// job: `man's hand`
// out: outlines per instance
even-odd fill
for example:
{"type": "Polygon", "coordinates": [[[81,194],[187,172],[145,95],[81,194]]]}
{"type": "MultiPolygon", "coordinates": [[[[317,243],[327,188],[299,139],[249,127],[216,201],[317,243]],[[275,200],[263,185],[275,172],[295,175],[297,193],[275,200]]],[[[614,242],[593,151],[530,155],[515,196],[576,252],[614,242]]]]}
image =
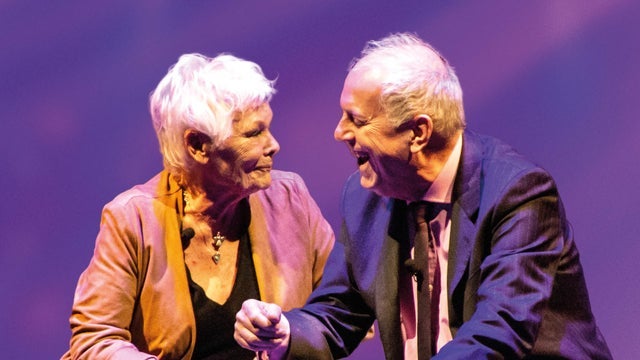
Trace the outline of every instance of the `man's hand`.
{"type": "Polygon", "coordinates": [[[236,315],[236,319],[234,337],[240,346],[247,349],[261,353],[266,352],[271,360],[284,358],[288,350],[290,335],[290,328],[288,320],[282,314],[282,310],[278,305],[267,303],[252,299],[244,301],[241,309],[236,315]]]}

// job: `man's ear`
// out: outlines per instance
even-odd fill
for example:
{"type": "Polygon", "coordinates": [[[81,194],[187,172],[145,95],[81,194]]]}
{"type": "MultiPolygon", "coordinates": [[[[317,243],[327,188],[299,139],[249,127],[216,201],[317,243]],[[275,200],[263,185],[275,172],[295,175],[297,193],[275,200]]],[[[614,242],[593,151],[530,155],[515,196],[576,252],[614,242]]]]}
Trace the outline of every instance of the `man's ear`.
{"type": "Polygon", "coordinates": [[[412,124],[413,137],[412,137],[410,145],[410,149],[412,153],[417,153],[422,151],[426,147],[430,140],[433,130],[433,121],[428,115],[424,114],[419,114],[414,117],[411,122],[412,124]]]}
{"type": "Polygon", "coordinates": [[[183,136],[185,146],[187,151],[194,160],[199,163],[204,164],[208,162],[210,158],[209,151],[211,147],[211,138],[207,135],[201,132],[191,129],[186,129],[183,136]]]}

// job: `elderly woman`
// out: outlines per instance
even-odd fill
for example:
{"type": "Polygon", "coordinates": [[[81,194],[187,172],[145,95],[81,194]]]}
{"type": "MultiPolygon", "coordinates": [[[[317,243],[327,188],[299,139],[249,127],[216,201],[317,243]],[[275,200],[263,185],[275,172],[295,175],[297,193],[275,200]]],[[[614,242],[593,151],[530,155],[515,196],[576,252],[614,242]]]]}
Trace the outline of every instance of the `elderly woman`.
{"type": "Polygon", "coordinates": [[[232,337],[235,315],[246,298],[257,298],[278,304],[285,309],[301,306],[320,281],[325,263],[334,241],[333,232],[298,175],[273,169],[273,158],[280,148],[270,131],[272,113],[269,103],[275,90],[258,65],[229,55],[221,55],[211,59],[198,54],[188,54],[181,57],[150,96],[150,109],[164,162],[164,170],[146,183],[125,191],[104,207],[93,258],[78,280],[70,321],[72,332],[69,350],[63,359],[251,359],[255,354],[238,346],[232,337]]]}

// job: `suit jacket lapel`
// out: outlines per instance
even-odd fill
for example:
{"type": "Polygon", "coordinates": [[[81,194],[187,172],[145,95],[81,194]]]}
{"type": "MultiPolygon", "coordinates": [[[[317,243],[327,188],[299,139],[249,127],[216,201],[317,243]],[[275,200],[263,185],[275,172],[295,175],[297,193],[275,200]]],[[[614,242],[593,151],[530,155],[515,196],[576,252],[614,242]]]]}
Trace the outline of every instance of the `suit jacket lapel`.
{"type": "Polygon", "coordinates": [[[376,315],[380,329],[380,337],[385,349],[387,359],[400,359],[404,357],[404,351],[401,333],[399,295],[399,275],[404,269],[403,262],[409,251],[409,245],[407,229],[406,205],[403,201],[391,200],[387,205],[386,211],[381,215],[385,219],[378,217],[379,224],[388,224],[387,231],[378,232],[383,235],[381,251],[375,256],[380,256],[376,279],[376,315]]]}
{"type": "Polygon", "coordinates": [[[451,310],[451,299],[467,268],[469,257],[471,253],[473,237],[475,233],[476,222],[478,214],[480,191],[480,180],[482,160],[482,149],[478,136],[471,132],[465,132],[463,136],[463,143],[461,160],[454,184],[452,204],[452,219],[450,239],[448,277],[449,306],[451,310]]]}

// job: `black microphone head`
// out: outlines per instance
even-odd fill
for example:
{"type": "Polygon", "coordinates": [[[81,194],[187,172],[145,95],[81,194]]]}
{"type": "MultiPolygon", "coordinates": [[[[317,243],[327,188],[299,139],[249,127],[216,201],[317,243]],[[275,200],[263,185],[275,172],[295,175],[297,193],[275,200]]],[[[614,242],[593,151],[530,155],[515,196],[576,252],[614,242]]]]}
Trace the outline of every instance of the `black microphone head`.
{"type": "Polygon", "coordinates": [[[191,239],[195,236],[195,231],[191,228],[184,228],[181,233],[181,240],[183,249],[187,247],[188,247],[189,244],[191,239]]]}
{"type": "Polygon", "coordinates": [[[404,265],[407,270],[412,276],[413,279],[420,284],[423,278],[422,272],[417,265],[416,261],[413,259],[409,259],[405,260],[404,265]]]}
{"type": "Polygon", "coordinates": [[[410,259],[405,260],[404,265],[407,270],[411,273],[413,274],[414,273],[418,270],[417,269],[416,263],[414,259],[408,258],[410,259]]]}

